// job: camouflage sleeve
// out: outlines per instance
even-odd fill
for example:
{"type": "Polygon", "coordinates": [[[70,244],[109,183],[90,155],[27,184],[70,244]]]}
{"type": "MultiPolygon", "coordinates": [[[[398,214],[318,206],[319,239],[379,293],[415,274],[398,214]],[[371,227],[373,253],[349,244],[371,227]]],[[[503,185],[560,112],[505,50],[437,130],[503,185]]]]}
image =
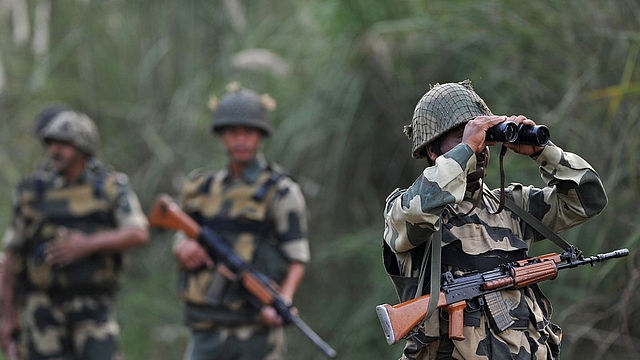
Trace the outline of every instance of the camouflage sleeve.
{"type": "Polygon", "coordinates": [[[305,198],[298,184],[290,178],[285,176],[277,184],[277,192],[270,206],[270,212],[272,213],[278,237],[281,242],[281,249],[290,261],[308,262],[310,258],[310,252],[308,238],[308,216],[305,198]]]}
{"type": "Polygon", "coordinates": [[[130,186],[126,174],[118,173],[114,175],[115,184],[114,184],[116,195],[115,199],[116,199],[114,211],[114,215],[117,228],[132,227],[144,229],[148,229],[148,221],[146,216],[143,211],[137,196],[130,186]]]}
{"type": "Polygon", "coordinates": [[[561,232],[583,223],[601,212],[606,206],[608,199],[603,185],[599,176],[591,166],[584,159],[573,153],[563,151],[560,147],[550,144],[534,159],[540,166],[541,177],[548,186],[541,189],[531,186],[524,186],[520,184],[511,184],[507,190],[513,197],[514,201],[543,222],[548,227],[557,232],[561,232]]]}
{"type": "Polygon", "coordinates": [[[476,167],[476,159],[471,148],[465,144],[459,144],[444,155],[437,158],[434,166],[428,166],[412,185],[404,190],[396,190],[386,199],[385,214],[385,225],[384,238],[386,242],[395,253],[400,253],[408,251],[425,241],[437,228],[436,222],[447,204],[459,203],[463,200],[466,189],[466,177],[468,172],[476,167]]]}
{"type": "Polygon", "coordinates": [[[3,236],[2,241],[3,246],[7,251],[18,252],[22,250],[26,247],[26,241],[23,234],[23,230],[25,226],[25,220],[21,213],[20,208],[21,210],[20,202],[24,199],[25,195],[22,189],[22,182],[14,191],[12,195],[12,203],[13,209],[12,216],[9,227],[6,230],[3,236]]]}

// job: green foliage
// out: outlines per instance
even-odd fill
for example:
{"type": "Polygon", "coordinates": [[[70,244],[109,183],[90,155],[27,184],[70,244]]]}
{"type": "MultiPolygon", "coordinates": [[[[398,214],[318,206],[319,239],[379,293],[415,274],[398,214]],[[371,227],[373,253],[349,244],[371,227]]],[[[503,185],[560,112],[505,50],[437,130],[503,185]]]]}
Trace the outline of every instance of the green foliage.
{"type": "MultiPolygon", "coordinates": [[[[401,346],[387,347],[375,314],[375,304],[396,302],[392,287],[383,270],[380,256],[383,199],[395,188],[409,186],[427,163],[410,159],[410,142],[402,135],[402,126],[410,122],[414,106],[431,84],[469,79],[495,114],[523,114],[550,127],[553,142],[586,158],[598,170],[609,192],[609,204],[603,215],[562,235],[589,254],[628,246],[632,256],[590,269],[568,270],[542,287],[555,305],[554,321],[564,327],[563,358],[631,359],[639,353],[640,300],[635,290],[639,277],[637,247],[640,237],[638,221],[640,108],[639,94],[640,4],[631,0],[583,0],[522,2],[457,0],[453,1],[244,1],[52,1],[49,23],[36,22],[36,1],[0,1],[0,124],[0,203],[0,228],[9,224],[11,190],[22,174],[31,170],[43,152],[31,133],[34,117],[46,103],[63,102],[88,113],[98,124],[103,139],[100,157],[128,174],[146,210],[161,191],[175,196],[186,173],[197,167],[222,167],[226,157],[209,131],[210,113],[206,105],[211,95],[221,97],[232,80],[276,98],[277,107],[272,114],[276,135],[264,145],[267,156],[285,166],[304,187],[312,217],[312,262],[295,301],[303,318],[339,351],[340,358],[366,359],[399,357],[401,346]],[[33,49],[42,28],[48,30],[49,48],[39,53],[33,49]],[[26,5],[27,18],[15,17],[13,3],[26,5]],[[23,43],[15,37],[23,24],[30,32],[23,43]]],[[[174,290],[175,269],[168,234],[154,231],[152,244],[131,254],[118,309],[125,351],[130,359],[179,359],[188,337],[181,325],[181,307],[174,290]]],[[[543,185],[532,162],[510,153],[505,156],[506,180],[543,185]]],[[[322,358],[319,352],[291,328],[289,358],[322,358]]],[[[498,186],[498,149],[494,149],[486,183],[498,186]]],[[[535,254],[557,250],[543,242],[534,248],[535,254]]]]}

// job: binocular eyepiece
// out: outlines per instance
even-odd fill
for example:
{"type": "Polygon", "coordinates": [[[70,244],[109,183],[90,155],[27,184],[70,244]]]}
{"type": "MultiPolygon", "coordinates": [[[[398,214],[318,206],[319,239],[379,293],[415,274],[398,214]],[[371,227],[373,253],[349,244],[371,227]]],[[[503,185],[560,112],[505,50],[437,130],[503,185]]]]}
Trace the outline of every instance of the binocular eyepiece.
{"type": "Polygon", "coordinates": [[[550,138],[550,133],[547,127],[543,125],[530,126],[522,124],[518,125],[513,122],[507,121],[509,122],[503,122],[488,129],[486,135],[486,140],[505,142],[537,146],[546,146],[550,138]]]}

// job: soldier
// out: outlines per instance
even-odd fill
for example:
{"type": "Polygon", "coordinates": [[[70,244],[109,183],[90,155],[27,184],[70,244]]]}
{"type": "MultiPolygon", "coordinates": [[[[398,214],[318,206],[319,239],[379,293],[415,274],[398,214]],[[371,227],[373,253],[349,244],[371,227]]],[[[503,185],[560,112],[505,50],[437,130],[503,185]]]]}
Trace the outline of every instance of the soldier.
{"type": "MultiPolygon", "coordinates": [[[[432,242],[441,239],[441,271],[485,271],[504,263],[525,258],[532,243],[544,237],[509,209],[498,212],[501,189],[490,190],[482,181],[489,161],[489,146],[496,144],[485,139],[487,129],[506,121],[533,126],[534,122],[524,116],[497,116],[492,113],[467,80],[460,83],[436,84],[417,103],[411,124],[405,127],[405,134],[413,141],[412,158],[426,158],[429,164],[409,188],[392,192],[386,200],[385,212],[384,251],[385,267],[393,281],[401,301],[430,293],[431,271],[429,263],[437,260],[429,255],[432,242]]],[[[560,350],[561,329],[550,321],[552,306],[537,286],[533,285],[520,289],[499,292],[515,324],[501,332],[494,329],[490,315],[480,303],[468,303],[465,312],[464,341],[453,341],[448,338],[448,317],[446,312],[438,310],[422,322],[406,343],[402,359],[558,359],[560,350]]],[[[599,176],[585,160],[550,143],[545,147],[519,144],[503,143],[506,147],[534,161],[547,187],[541,188],[514,183],[504,188],[506,197],[541,221],[555,232],[561,232],[587,221],[602,211],[608,200],[599,176]]]]}
{"type": "Polygon", "coordinates": [[[84,114],[68,110],[62,110],[55,113],[37,134],[45,145],[48,163],[20,182],[14,194],[14,215],[3,239],[6,252],[6,269],[2,281],[4,300],[0,329],[0,340],[5,353],[18,330],[22,341],[21,353],[24,359],[120,359],[118,344],[119,329],[114,317],[113,310],[124,251],[145,243],[148,239],[147,220],[134,193],[129,186],[127,176],[115,171],[95,158],[99,138],[95,123],[84,114]]]}
{"type": "MultiPolygon", "coordinates": [[[[267,113],[275,104],[264,95],[260,96],[252,90],[233,88],[216,105],[211,131],[221,140],[227,150],[228,164],[225,169],[215,172],[196,170],[189,177],[182,190],[181,199],[182,209],[199,223],[217,232],[232,245],[237,254],[280,285],[280,290],[284,299],[292,300],[304,273],[304,265],[310,257],[307,235],[307,212],[304,198],[300,188],[279,166],[266,161],[260,149],[261,141],[273,133],[267,113]]],[[[284,333],[282,321],[273,308],[267,306],[259,309],[244,298],[239,284],[227,281],[217,270],[213,261],[196,241],[178,233],[173,250],[180,266],[180,293],[185,306],[185,322],[192,332],[190,343],[186,351],[185,359],[195,360],[236,359],[280,359],[284,350],[284,333]]]]}

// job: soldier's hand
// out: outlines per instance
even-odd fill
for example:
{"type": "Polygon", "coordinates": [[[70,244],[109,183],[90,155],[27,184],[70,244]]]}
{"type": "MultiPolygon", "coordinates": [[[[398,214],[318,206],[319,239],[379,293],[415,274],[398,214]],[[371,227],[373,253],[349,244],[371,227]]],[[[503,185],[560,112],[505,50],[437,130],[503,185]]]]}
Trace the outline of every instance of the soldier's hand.
{"type": "Polygon", "coordinates": [[[204,248],[193,239],[183,238],[177,240],[174,249],[175,256],[180,265],[188,270],[195,270],[203,266],[209,268],[213,268],[214,264],[213,260],[209,256],[204,248]]]}
{"type": "Polygon", "coordinates": [[[261,321],[267,325],[273,327],[278,326],[282,326],[283,322],[282,318],[278,315],[277,311],[271,306],[264,306],[261,310],[260,317],[261,321]]]}
{"type": "Polygon", "coordinates": [[[465,126],[461,142],[469,145],[475,154],[481,153],[485,148],[487,146],[495,145],[495,141],[485,141],[486,133],[488,129],[507,120],[507,116],[486,116],[479,116],[469,121],[465,126]]]}
{"type": "Polygon", "coordinates": [[[47,244],[45,260],[49,265],[57,265],[62,267],[87,256],[93,252],[91,242],[86,235],[81,232],[60,227],[56,238],[47,244]]]}

